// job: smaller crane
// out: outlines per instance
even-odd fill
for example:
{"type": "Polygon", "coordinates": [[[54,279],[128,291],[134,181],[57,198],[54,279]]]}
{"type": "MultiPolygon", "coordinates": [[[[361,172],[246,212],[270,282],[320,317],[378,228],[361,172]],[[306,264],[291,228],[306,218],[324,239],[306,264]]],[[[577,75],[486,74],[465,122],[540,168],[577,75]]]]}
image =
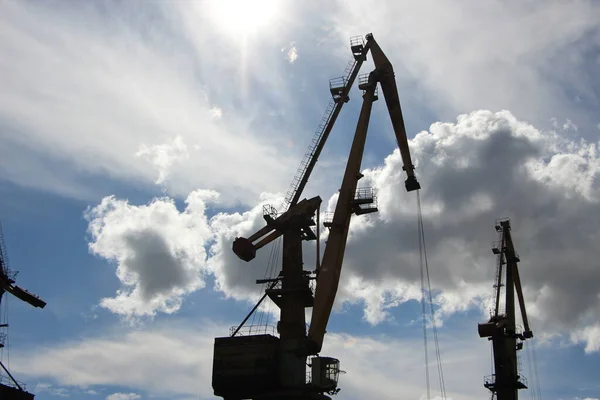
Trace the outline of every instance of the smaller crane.
{"type": "MultiPolygon", "coordinates": [[[[37,308],[45,308],[46,302],[39,297],[20,287],[15,284],[15,279],[18,272],[10,269],[8,259],[1,223],[0,226],[0,305],[5,292],[9,293],[21,300],[37,308]]],[[[0,381],[0,399],[13,400],[34,400],[34,395],[26,391],[22,384],[17,381],[8,370],[4,364],[0,360],[0,367],[8,376],[13,385],[6,385],[0,381]]],[[[6,333],[0,333],[0,348],[5,347],[6,333]]],[[[0,328],[8,328],[8,323],[0,324],[0,328]]]]}
{"type": "Polygon", "coordinates": [[[526,378],[520,374],[518,366],[517,351],[523,349],[523,341],[532,338],[533,334],[529,326],[517,264],[521,260],[515,250],[511,235],[511,228],[509,219],[497,220],[495,228],[501,239],[492,246],[493,253],[497,255],[497,266],[495,287],[495,306],[493,314],[488,322],[478,325],[478,332],[480,337],[486,337],[492,341],[495,374],[485,377],[483,385],[495,395],[497,400],[518,400],[518,390],[527,388],[526,378]],[[502,285],[502,274],[504,265],[506,265],[505,313],[500,314],[500,293],[502,285]],[[524,328],[520,333],[517,329],[515,314],[515,289],[518,297],[524,328]]]}

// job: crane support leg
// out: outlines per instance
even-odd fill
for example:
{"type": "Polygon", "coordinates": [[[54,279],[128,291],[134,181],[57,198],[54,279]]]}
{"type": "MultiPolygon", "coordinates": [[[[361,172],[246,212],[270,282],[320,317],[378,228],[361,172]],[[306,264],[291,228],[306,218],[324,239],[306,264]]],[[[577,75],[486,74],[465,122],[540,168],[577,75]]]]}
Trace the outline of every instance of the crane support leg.
{"type": "Polygon", "coordinates": [[[342,183],[326,247],[317,279],[317,285],[318,289],[315,294],[315,302],[308,336],[309,342],[309,352],[316,355],[321,349],[327,324],[337,291],[352,212],[352,203],[354,199],[358,181],[361,176],[360,171],[362,159],[377,81],[373,72],[369,78],[369,84],[364,88],[363,103],[342,183]]]}

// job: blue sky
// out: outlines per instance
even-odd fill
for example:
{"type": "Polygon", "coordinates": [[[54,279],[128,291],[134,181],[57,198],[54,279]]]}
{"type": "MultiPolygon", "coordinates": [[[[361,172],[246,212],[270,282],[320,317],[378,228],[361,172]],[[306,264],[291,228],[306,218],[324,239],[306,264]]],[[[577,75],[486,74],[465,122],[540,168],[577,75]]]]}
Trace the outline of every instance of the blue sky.
{"type": "MultiPolygon", "coordinates": [[[[495,240],[494,219],[511,217],[527,305],[534,333],[540,383],[544,399],[599,399],[596,371],[600,368],[600,296],[596,253],[600,227],[594,216],[600,213],[598,86],[600,6],[592,1],[459,1],[450,5],[441,1],[334,2],[258,0],[250,7],[242,1],[201,1],[1,2],[0,11],[0,213],[12,268],[19,270],[18,284],[43,297],[49,304],[40,311],[9,297],[11,371],[42,399],[104,399],[109,400],[213,398],[210,382],[213,337],[223,335],[244,317],[259,293],[254,280],[263,276],[269,248],[247,265],[229,251],[234,236],[249,234],[262,226],[262,203],[280,203],[329,101],[328,80],[341,75],[350,57],[349,37],[372,32],[394,65],[412,152],[419,176],[432,279],[441,320],[440,339],[448,396],[455,400],[487,396],[482,377],[489,374],[490,344],[477,336],[476,324],[486,318],[495,264],[488,244],[495,240]]],[[[323,353],[342,359],[341,398],[423,398],[425,377],[420,311],[415,197],[403,190],[400,159],[383,100],[375,104],[363,164],[366,184],[379,190],[380,213],[353,219],[336,308],[330,321],[323,353]]],[[[354,88],[305,193],[319,196],[332,209],[360,108],[360,93],[354,88]]],[[[524,375],[533,380],[523,353],[524,375]]],[[[312,260],[314,248],[306,245],[306,260],[312,260]]],[[[361,72],[372,69],[370,59],[361,72]]]]}

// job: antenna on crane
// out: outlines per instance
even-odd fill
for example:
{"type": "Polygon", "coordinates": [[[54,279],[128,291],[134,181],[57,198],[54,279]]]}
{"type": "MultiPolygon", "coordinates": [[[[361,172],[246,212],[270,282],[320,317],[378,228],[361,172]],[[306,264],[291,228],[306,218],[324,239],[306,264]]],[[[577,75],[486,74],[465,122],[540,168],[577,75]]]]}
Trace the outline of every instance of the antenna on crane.
{"type": "MultiPolygon", "coordinates": [[[[36,295],[14,284],[18,271],[10,270],[8,257],[1,223],[0,224],[0,304],[5,293],[9,293],[21,300],[35,307],[44,308],[47,303],[36,295]]],[[[25,385],[15,379],[0,359],[0,367],[6,374],[9,380],[3,379],[0,372],[0,398],[4,398],[18,400],[34,400],[34,395],[26,391],[25,385]]],[[[0,332],[0,348],[4,348],[7,342],[8,332],[0,332]]],[[[0,327],[7,330],[8,326],[7,322],[3,321],[0,327]]]]}

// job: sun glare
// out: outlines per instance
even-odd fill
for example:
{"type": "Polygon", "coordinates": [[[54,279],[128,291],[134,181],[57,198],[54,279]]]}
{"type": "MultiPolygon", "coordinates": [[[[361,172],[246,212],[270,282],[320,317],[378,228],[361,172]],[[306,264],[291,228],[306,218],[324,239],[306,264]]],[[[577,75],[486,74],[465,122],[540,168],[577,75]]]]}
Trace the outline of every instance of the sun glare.
{"type": "Polygon", "coordinates": [[[269,25],[275,18],[280,0],[209,0],[209,8],[211,16],[220,27],[230,33],[243,35],[255,32],[269,25]]]}

